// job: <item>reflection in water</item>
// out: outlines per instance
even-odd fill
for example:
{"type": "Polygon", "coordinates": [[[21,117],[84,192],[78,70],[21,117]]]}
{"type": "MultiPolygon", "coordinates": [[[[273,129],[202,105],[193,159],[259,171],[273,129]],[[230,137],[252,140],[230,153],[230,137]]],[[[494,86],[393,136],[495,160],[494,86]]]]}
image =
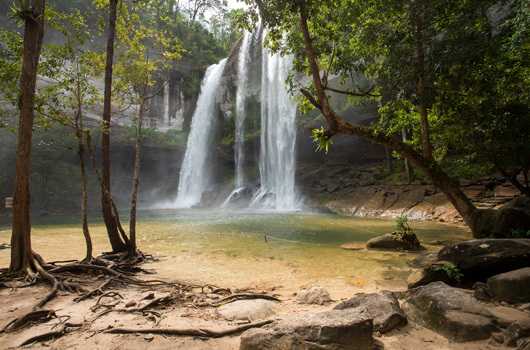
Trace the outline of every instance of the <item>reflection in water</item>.
{"type": "MultiPolygon", "coordinates": [[[[216,283],[223,286],[269,288],[273,286],[294,289],[314,282],[333,288],[353,287],[374,289],[379,287],[390,288],[403,288],[411,269],[405,264],[419,253],[387,252],[360,250],[345,250],[340,248],[341,244],[349,242],[365,242],[371,238],[392,231],[396,223],[391,220],[344,217],[333,215],[301,213],[203,211],[185,210],[141,211],[138,218],[138,245],[141,250],[158,258],[158,262],[146,264],[145,268],[155,270],[160,278],[191,283],[216,283]]],[[[73,259],[81,259],[84,254],[84,242],[81,228],[77,218],[72,216],[34,218],[32,236],[33,248],[49,261],[73,259]]],[[[469,231],[463,228],[447,226],[430,222],[412,222],[412,227],[418,235],[421,242],[431,249],[438,249],[430,244],[437,241],[450,242],[471,238],[469,231]]],[[[96,254],[110,249],[103,224],[97,219],[92,219],[90,226],[96,254]]],[[[0,243],[8,243],[10,239],[10,223],[3,219],[0,223],[0,243]]],[[[9,250],[2,250],[0,254],[0,268],[9,265],[9,250]]]]}

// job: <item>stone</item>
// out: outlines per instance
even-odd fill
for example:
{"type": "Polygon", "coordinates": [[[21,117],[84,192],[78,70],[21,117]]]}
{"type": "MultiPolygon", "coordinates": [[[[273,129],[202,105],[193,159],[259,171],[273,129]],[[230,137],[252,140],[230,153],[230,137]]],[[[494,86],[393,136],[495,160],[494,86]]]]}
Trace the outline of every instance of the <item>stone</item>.
{"type": "Polygon", "coordinates": [[[530,338],[529,338],[521,341],[517,348],[517,350],[530,350],[530,338]]]}
{"type": "Polygon", "coordinates": [[[530,267],[528,267],[504,273],[491,277],[487,281],[488,289],[497,301],[501,302],[504,301],[512,304],[530,302],[530,267]]]}
{"type": "Polygon", "coordinates": [[[410,266],[417,268],[423,268],[428,267],[433,263],[437,261],[438,257],[438,252],[433,252],[435,253],[425,253],[418,256],[412,260],[407,263],[410,266]]]}
{"type": "Polygon", "coordinates": [[[329,294],[326,289],[320,286],[316,285],[310,285],[308,288],[300,290],[297,294],[296,298],[296,302],[303,304],[314,304],[323,305],[327,303],[333,302],[329,294]]]}
{"type": "Polygon", "coordinates": [[[322,313],[303,315],[276,321],[259,329],[251,329],[242,334],[239,350],[302,350],[325,349],[342,349],[346,350],[363,349],[373,349],[374,344],[372,319],[368,317],[359,315],[349,310],[333,310],[322,313]]]}
{"type": "Polygon", "coordinates": [[[414,250],[414,247],[409,243],[402,240],[396,235],[392,233],[390,233],[380,236],[370,239],[366,244],[366,249],[389,250],[414,250]]]}
{"type": "Polygon", "coordinates": [[[407,285],[408,289],[412,289],[438,281],[441,281],[449,285],[454,285],[459,281],[454,279],[450,278],[446,271],[437,268],[443,265],[451,265],[450,262],[443,261],[439,261],[431,264],[431,266],[418,270],[414,271],[407,279],[407,285]]]}
{"type": "Polygon", "coordinates": [[[486,306],[486,307],[497,321],[501,328],[508,328],[511,324],[516,323],[521,323],[530,322],[530,315],[528,315],[524,312],[513,308],[502,306],[486,306]]]}
{"type": "Polygon", "coordinates": [[[220,306],[217,311],[220,316],[227,320],[240,320],[255,321],[262,320],[274,315],[279,311],[280,307],[279,303],[270,300],[258,299],[252,300],[240,300],[220,306]]]}
{"type": "Polygon", "coordinates": [[[347,250],[360,250],[365,249],[366,245],[366,243],[364,242],[348,242],[350,243],[345,243],[341,245],[341,248],[347,250]]]}
{"type": "Polygon", "coordinates": [[[497,330],[492,314],[480,303],[475,299],[461,290],[453,288],[442,282],[434,282],[430,284],[416,289],[409,292],[409,296],[402,305],[402,309],[410,320],[432,330],[452,341],[459,342],[464,342],[489,338],[492,332],[497,330]]]}
{"type": "Polygon", "coordinates": [[[486,302],[490,302],[493,301],[493,296],[489,290],[487,284],[482,282],[477,282],[472,286],[473,292],[473,296],[478,300],[486,302]]]}
{"type": "Polygon", "coordinates": [[[512,207],[505,207],[496,210],[492,209],[482,209],[474,212],[470,221],[470,226],[473,232],[474,237],[487,237],[491,236],[496,237],[505,237],[512,230],[522,230],[526,231],[530,230],[530,214],[520,209],[512,207]]]}
{"type": "Polygon", "coordinates": [[[526,320],[524,321],[520,321],[512,323],[506,330],[506,335],[504,344],[508,346],[515,346],[518,340],[530,337],[530,320],[526,320]]]}
{"type": "Polygon", "coordinates": [[[501,332],[493,332],[491,336],[493,340],[494,340],[498,343],[502,344],[504,342],[505,338],[503,333],[501,332]]]}
{"type": "Polygon", "coordinates": [[[443,260],[448,261],[456,265],[464,275],[474,277],[478,280],[484,280],[495,275],[521,268],[530,267],[530,239],[475,239],[451,244],[443,248],[438,255],[438,260],[443,260]]]}
{"type": "Polygon", "coordinates": [[[366,294],[356,296],[348,300],[342,302],[335,306],[333,310],[344,310],[346,309],[355,311],[360,315],[367,316],[373,319],[374,332],[386,333],[398,327],[406,326],[407,322],[405,315],[399,306],[399,302],[390,291],[383,291],[378,293],[366,294]]]}

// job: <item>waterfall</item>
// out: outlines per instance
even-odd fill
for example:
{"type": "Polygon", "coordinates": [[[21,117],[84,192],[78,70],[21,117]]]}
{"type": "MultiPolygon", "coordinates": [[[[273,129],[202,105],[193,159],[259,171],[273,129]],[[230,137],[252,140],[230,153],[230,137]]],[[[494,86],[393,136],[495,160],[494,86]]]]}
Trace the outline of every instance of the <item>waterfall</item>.
{"type": "Polygon", "coordinates": [[[211,164],[208,164],[213,134],[212,136],[213,127],[215,120],[215,112],[216,108],[215,97],[220,84],[223,71],[226,63],[226,59],[224,59],[217,64],[210,66],[207,70],[201,85],[201,91],[197,102],[197,106],[193,116],[185,154],[181,169],[176,202],[176,206],[180,208],[186,208],[198,203],[200,201],[202,193],[211,186],[211,164]]]}
{"type": "Polygon", "coordinates": [[[164,87],[163,94],[163,125],[165,126],[169,126],[171,121],[170,114],[170,109],[169,98],[170,92],[169,87],[169,83],[166,83],[164,87]]]}
{"type": "Polygon", "coordinates": [[[235,122],[236,126],[235,133],[235,163],[236,167],[235,184],[235,190],[242,189],[244,182],[243,164],[244,156],[244,149],[245,127],[244,123],[245,119],[245,99],[247,91],[248,69],[250,51],[249,38],[250,34],[246,32],[243,38],[238,57],[238,68],[236,102],[236,115],[235,122]]]}
{"type": "MultiPolygon", "coordinates": [[[[263,46],[262,63],[261,106],[261,130],[260,163],[259,163],[261,186],[254,196],[252,206],[256,206],[281,210],[296,210],[299,206],[299,201],[294,181],[295,175],[295,151],[296,129],[295,119],[297,111],[297,105],[289,99],[285,82],[292,65],[292,57],[288,56],[282,57],[278,54],[270,55],[267,49],[263,46]]],[[[267,34],[263,31],[263,37],[267,34]]]]}

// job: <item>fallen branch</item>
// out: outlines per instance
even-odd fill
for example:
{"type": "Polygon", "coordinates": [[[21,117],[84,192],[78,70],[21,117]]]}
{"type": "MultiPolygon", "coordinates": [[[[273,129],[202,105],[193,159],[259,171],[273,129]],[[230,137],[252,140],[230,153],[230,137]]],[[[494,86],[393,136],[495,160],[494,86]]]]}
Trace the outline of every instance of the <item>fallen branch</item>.
{"type": "Polygon", "coordinates": [[[273,322],[275,320],[267,320],[251,323],[244,325],[227,329],[222,331],[218,331],[205,329],[184,329],[152,328],[144,329],[122,328],[116,328],[105,330],[104,333],[119,334],[160,334],[165,335],[188,336],[196,336],[214,338],[218,338],[237,334],[252,328],[258,328],[273,322]]]}

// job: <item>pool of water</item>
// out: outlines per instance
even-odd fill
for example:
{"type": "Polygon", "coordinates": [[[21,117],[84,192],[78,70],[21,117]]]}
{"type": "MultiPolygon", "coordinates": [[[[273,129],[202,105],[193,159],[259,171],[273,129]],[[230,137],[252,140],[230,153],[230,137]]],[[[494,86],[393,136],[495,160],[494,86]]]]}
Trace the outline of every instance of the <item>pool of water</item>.
{"type": "MultiPolygon", "coordinates": [[[[244,212],[177,210],[139,211],[137,227],[139,249],[156,257],[158,261],[144,266],[155,271],[159,278],[197,284],[207,283],[244,288],[277,288],[294,289],[313,283],[340,289],[353,287],[363,289],[394,288],[405,288],[407,275],[413,270],[406,264],[420,253],[387,252],[366,250],[346,250],[341,248],[342,244],[350,242],[365,242],[371,238],[392,231],[396,225],[393,220],[345,217],[332,215],[297,212],[286,213],[268,212],[244,212]]],[[[78,216],[66,215],[57,217],[40,217],[32,220],[32,247],[48,261],[84,258],[84,242],[78,216]]],[[[450,242],[468,239],[472,236],[468,229],[429,222],[410,222],[422,243],[431,251],[441,248],[435,241],[450,242]]],[[[94,255],[110,250],[103,224],[99,218],[95,217],[90,219],[90,229],[94,244],[94,255]]],[[[11,231],[9,219],[1,219],[0,224],[0,243],[9,243],[11,231]]],[[[0,267],[9,265],[9,250],[1,250],[0,255],[0,267]]],[[[123,225],[127,228],[127,218],[123,216],[123,225]]]]}

